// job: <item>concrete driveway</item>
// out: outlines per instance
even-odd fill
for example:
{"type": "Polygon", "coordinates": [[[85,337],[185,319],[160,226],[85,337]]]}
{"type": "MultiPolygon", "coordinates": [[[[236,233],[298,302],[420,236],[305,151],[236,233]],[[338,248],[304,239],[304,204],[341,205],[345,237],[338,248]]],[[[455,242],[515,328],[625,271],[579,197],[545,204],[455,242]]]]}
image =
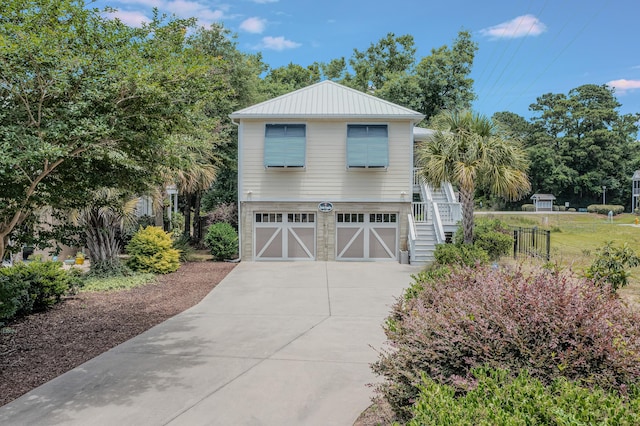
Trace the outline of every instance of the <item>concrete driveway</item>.
{"type": "Polygon", "coordinates": [[[372,390],[365,385],[376,380],[368,365],[377,359],[376,349],[385,341],[381,326],[395,299],[410,282],[410,274],[418,272],[417,268],[396,263],[313,262],[259,263],[248,262],[237,266],[201,303],[34,390],[0,409],[0,424],[17,425],[350,425],[369,404],[372,390]]]}

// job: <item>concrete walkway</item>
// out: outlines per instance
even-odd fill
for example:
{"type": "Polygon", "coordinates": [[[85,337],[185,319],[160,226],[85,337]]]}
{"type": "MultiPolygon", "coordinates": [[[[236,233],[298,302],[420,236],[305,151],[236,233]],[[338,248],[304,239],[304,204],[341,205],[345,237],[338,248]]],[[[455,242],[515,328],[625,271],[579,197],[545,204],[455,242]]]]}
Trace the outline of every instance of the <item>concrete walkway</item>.
{"type": "Polygon", "coordinates": [[[315,262],[267,263],[241,263],[198,305],[49,382],[0,409],[0,425],[13,425],[350,425],[369,404],[372,391],[366,384],[376,380],[368,365],[378,358],[375,349],[385,341],[381,326],[395,299],[410,282],[410,274],[418,271],[415,267],[391,263],[315,262]]]}

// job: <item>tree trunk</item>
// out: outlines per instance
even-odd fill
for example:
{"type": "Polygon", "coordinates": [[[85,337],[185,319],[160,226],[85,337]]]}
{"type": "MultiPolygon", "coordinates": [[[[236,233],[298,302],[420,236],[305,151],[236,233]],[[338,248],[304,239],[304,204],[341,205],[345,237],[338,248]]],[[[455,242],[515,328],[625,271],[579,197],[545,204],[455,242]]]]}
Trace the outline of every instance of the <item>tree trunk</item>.
{"type": "Polygon", "coordinates": [[[462,221],[464,240],[465,244],[473,244],[474,222],[474,188],[464,188],[460,187],[460,194],[463,212],[462,221]]]}
{"type": "Polygon", "coordinates": [[[198,191],[195,195],[194,200],[194,215],[193,224],[194,231],[193,236],[195,241],[199,243],[202,239],[201,225],[200,210],[201,206],[202,192],[198,191]]]}
{"type": "Polygon", "coordinates": [[[184,212],[183,210],[184,217],[184,226],[183,235],[187,237],[191,237],[191,210],[193,199],[192,194],[184,194],[184,212]]]}

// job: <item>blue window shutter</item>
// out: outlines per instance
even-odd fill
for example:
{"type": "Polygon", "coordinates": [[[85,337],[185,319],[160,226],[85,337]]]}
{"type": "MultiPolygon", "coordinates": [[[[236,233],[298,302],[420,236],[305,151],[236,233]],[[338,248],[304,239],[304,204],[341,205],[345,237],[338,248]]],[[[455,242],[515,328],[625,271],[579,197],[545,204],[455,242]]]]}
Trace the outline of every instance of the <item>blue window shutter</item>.
{"type": "Polygon", "coordinates": [[[304,124],[298,125],[293,125],[267,124],[265,132],[264,159],[264,167],[305,167],[306,130],[304,124]]]}
{"type": "Polygon", "coordinates": [[[347,136],[347,167],[363,168],[367,167],[378,168],[384,168],[388,167],[388,130],[386,125],[348,125],[347,136]]]}

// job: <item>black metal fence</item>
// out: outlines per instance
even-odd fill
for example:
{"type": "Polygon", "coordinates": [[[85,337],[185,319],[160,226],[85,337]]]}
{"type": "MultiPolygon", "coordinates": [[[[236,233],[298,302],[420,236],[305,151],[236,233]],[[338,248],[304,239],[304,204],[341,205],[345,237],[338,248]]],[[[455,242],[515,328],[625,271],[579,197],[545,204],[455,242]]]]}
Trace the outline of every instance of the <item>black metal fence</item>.
{"type": "Polygon", "coordinates": [[[548,262],[550,259],[550,231],[538,229],[537,227],[527,228],[518,227],[513,229],[514,244],[513,249],[514,258],[523,257],[537,257],[546,259],[548,262]]]}

